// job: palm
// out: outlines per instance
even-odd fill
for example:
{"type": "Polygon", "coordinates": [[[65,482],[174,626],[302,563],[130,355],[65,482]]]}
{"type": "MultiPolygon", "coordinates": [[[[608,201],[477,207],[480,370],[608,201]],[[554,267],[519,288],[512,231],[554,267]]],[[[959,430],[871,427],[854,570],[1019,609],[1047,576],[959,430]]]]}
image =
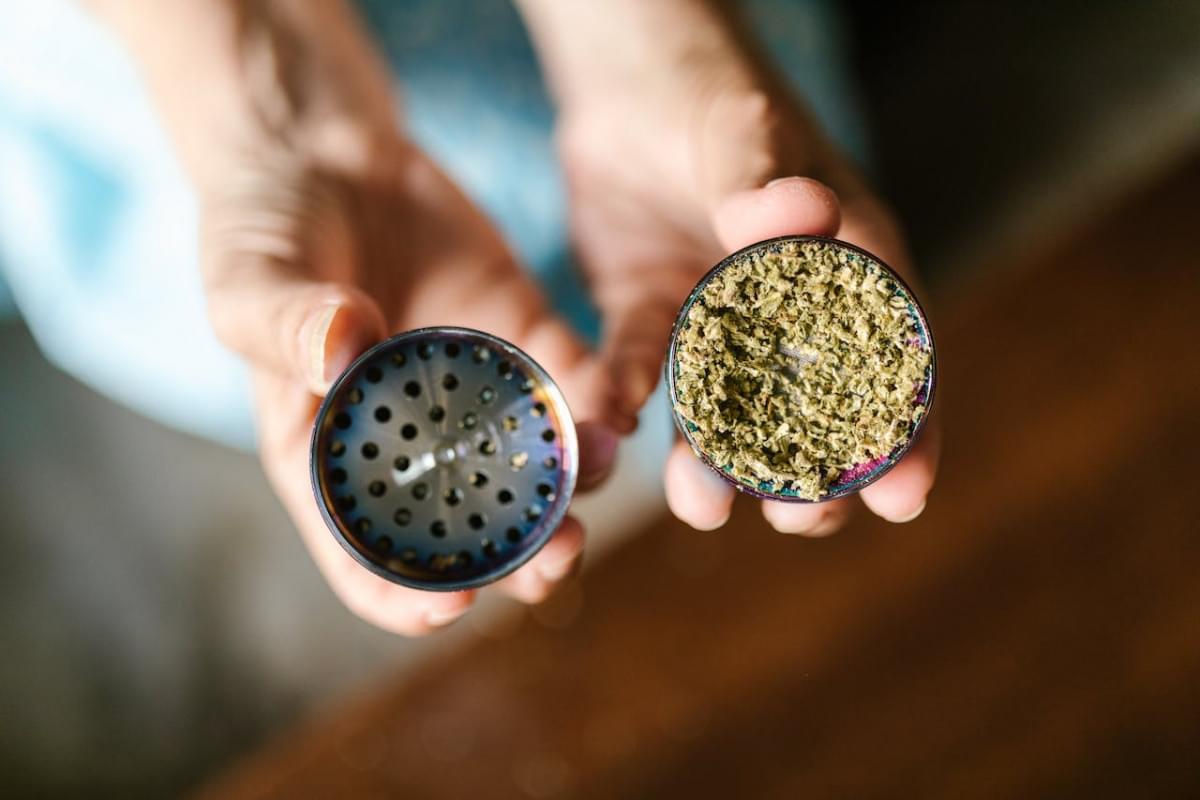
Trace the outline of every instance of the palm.
{"type": "Polygon", "coordinates": [[[767,112],[759,106],[760,95],[703,98],[710,108],[701,112],[681,110],[678,98],[622,98],[618,105],[578,112],[561,122],[559,138],[571,197],[572,235],[585,270],[604,301],[608,296],[669,297],[679,304],[701,275],[728,253],[713,225],[714,202],[734,191],[760,186],[772,177],[808,174],[826,182],[841,198],[841,229],[830,232],[869,249],[907,272],[907,261],[891,218],[869,192],[854,169],[835,154],[798,107],[787,101],[767,112]]]}
{"type": "MultiPolygon", "coordinates": [[[[675,313],[701,276],[731,251],[768,237],[789,234],[836,235],[870,250],[912,278],[897,225],[854,170],[815,130],[799,108],[787,100],[768,109],[761,93],[703,98],[701,110],[681,109],[665,96],[626,108],[600,107],[564,120],[560,138],[572,201],[572,233],[605,320],[605,354],[615,381],[624,380],[628,410],[642,404],[657,378],[675,313]],[[821,178],[838,193],[836,198],[818,184],[798,180],[774,189],[759,189],[769,178],[805,174],[821,178]]],[[[728,515],[733,490],[716,483],[681,444],[671,456],[666,477],[668,500],[676,514],[700,528],[718,527],[728,515]]],[[[904,465],[864,493],[864,501],[892,520],[908,518],[928,490],[936,460],[935,431],[914,450],[904,465]]],[[[763,511],[780,530],[827,532],[836,527],[848,512],[846,500],[813,507],[766,503],[763,511]]],[[[639,103],[627,95],[617,103],[639,103]]]]}
{"type": "MultiPolygon", "coordinates": [[[[431,325],[461,325],[487,330],[526,349],[559,379],[574,407],[587,408],[588,352],[574,340],[563,323],[547,311],[535,286],[525,276],[485,217],[421,154],[399,144],[397,150],[371,162],[370,168],[349,172],[320,166],[294,170],[287,164],[260,169],[206,207],[209,247],[218,249],[215,257],[303,285],[334,287],[338,295],[353,303],[357,333],[350,356],[388,333],[431,325]]],[[[313,501],[306,470],[308,442],[319,398],[302,378],[259,366],[254,373],[261,453],[266,471],[327,580],[351,610],[383,627],[406,633],[422,633],[438,623],[429,621],[429,613],[448,615],[469,605],[472,593],[434,596],[397,586],[362,570],[329,535],[313,501]]],[[[535,560],[506,580],[511,592],[527,600],[539,599],[553,582],[539,576],[538,561],[560,561],[581,547],[582,529],[570,518],[535,560]]]]}
{"type": "Polygon", "coordinates": [[[656,98],[624,98],[602,107],[575,112],[560,122],[559,142],[571,200],[571,221],[574,243],[602,306],[619,306],[635,297],[644,300],[648,289],[654,297],[682,298],[698,277],[722,255],[704,206],[706,176],[697,170],[699,144],[685,123],[689,116],[656,98]]]}

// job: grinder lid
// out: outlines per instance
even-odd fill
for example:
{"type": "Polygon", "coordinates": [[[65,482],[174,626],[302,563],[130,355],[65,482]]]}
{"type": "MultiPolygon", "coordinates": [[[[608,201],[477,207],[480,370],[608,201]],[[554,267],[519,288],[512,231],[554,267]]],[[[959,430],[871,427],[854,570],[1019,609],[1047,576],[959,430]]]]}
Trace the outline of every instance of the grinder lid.
{"type": "Polygon", "coordinates": [[[427,590],[461,590],[496,581],[526,562],[543,546],[565,516],[577,478],[578,450],[575,428],[562,392],[542,367],[514,345],[485,333],[467,328],[433,327],[403,333],[378,344],[359,357],[336,381],[318,411],[311,443],[310,469],[315,498],[332,533],[355,559],[376,574],[399,584],[427,590]]]}

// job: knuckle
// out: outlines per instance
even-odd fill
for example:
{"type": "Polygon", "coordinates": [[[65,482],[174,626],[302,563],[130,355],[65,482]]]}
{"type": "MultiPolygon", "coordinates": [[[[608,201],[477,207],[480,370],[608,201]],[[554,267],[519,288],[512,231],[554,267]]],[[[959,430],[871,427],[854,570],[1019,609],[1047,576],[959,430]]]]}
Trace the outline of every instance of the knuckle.
{"type": "Polygon", "coordinates": [[[784,102],[773,94],[756,87],[734,86],[715,84],[709,88],[702,103],[703,112],[697,137],[700,157],[712,190],[719,192],[737,188],[751,188],[798,167],[790,162],[789,135],[794,129],[789,123],[791,116],[784,102]]]}
{"type": "Polygon", "coordinates": [[[235,322],[231,309],[228,303],[222,301],[221,297],[210,292],[206,302],[206,316],[213,331],[219,341],[224,345],[237,349],[238,339],[238,327],[235,322]]]}

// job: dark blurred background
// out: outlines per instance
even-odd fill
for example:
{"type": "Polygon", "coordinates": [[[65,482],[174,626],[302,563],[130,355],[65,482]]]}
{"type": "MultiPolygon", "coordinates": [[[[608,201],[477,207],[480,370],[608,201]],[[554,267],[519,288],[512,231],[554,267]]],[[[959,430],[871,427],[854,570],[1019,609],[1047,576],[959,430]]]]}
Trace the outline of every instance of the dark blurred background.
{"type": "Polygon", "coordinates": [[[921,260],[940,280],[1017,255],[1093,215],[1197,147],[1200,130],[1200,33],[1200,7],[1196,3],[1161,1],[1135,4],[1103,2],[846,4],[854,42],[854,64],[864,96],[862,106],[870,123],[880,185],[899,211],[921,260]]]}
{"type": "Polygon", "coordinates": [[[846,4],[876,174],[930,276],[945,367],[946,470],[923,518],[896,530],[862,516],[830,541],[801,541],[768,533],[749,503],[720,535],[693,534],[651,514],[638,533],[597,549],[586,574],[551,605],[532,611],[496,604],[428,642],[399,642],[350,618],[319,581],[251,458],[160,427],[102,399],[46,365],[18,321],[0,327],[0,649],[0,789],[6,796],[171,796],[215,779],[212,796],[646,797],[947,796],[1197,796],[1196,742],[1200,740],[1200,602],[1194,501],[1200,361],[1192,350],[1200,308],[1195,232],[1200,221],[1200,3],[846,4]]]}

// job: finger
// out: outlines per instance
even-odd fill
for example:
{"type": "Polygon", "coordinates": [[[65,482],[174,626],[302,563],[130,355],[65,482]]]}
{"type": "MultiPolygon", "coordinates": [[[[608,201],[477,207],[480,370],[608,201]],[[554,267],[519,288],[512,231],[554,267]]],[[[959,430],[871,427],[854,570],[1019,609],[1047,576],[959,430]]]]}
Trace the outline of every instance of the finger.
{"type": "Polygon", "coordinates": [[[635,418],[618,413],[612,400],[612,389],[595,357],[568,323],[549,309],[540,290],[529,274],[519,268],[505,255],[492,269],[486,280],[464,281],[459,270],[442,270],[425,278],[411,301],[405,324],[416,328],[434,325],[459,325],[483,330],[514,343],[527,353],[549,373],[562,390],[577,422],[597,422],[623,433],[631,432],[636,422],[635,418]]]}
{"type": "Polygon", "coordinates": [[[665,487],[668,506],[677,518],[698,530],[713,530],[724,525],[729,519],[736,490],[728,483],[716,475],[696,457],[685,442],[677,442],[668,458],[665,470],[665,487]]]}
{"type": "Polygon", "coordinates": [[[605,312],[605,336],[601,356],[607,366],[608,378],[613,389],[613,402],[620,413],[633,420],[657,386],[676,313],[690,286],[682,282],[676,290],[665,291],[663,286],[651,290],[639,297],[614,298],[612,303],[598,297],[605,312]]]}
{"type": "Polygon", "coordinates": [[[544,310],[536,317],[528,322],[516,341],[553,376],[565,395],[577,422],[595,424],[613,433],[612,440],[615,444],[615,433],[628,434],[636,428],[636,413],[626,413],[615,401],[615,388],[605,373],[599,360],[582,341],[571,326],[558,315],[544,310]]]}
{"type": "Polygon", "coordinates": [[[897,465],[876,482],[867,487],[860,493],[865,505],[878,516],[895,523],[909,522],[919,516],[925,508],[928,495],[933,485],[940,455],[940,430],[932,418],[912,448],[897,465]]]}
{"type": "Polygon", "coordinates": [[[522,335],[523,347],[553,375],[562,388],[572,409],[578,420],[597,423],[616,433],[629,434],[637,427],[637,407],[622,403],[619,396],[620,386],[611,381],[599,359],[588,350],[571,327],[557,315],[545,313],[537,319],[529,323],[522,335]]]}
{"type": "Polygon", "coordinates": [[[283,279],[272,280],[265,278],[261,280],[216,284],[209,290],[209,316],[218,337],[225,345],[240,353],[256,366],[302,381],[313,394],[323,395],[342,371],[363,351],[386,335],[384,319],[377,305],[358,290],[351,287],[283,279]]]}
{"type": "Polygon", "coordinates": [[[567,516],[548,542],[530,561],[515,572],[497,583],[501,591],[522,602],[532,604],[541,602],[547,598],[561,582],[576,570],[581,562],[585,536],[581,523],[573,517],[567,516]]]}
{"type": "MultiPolygon", "coordinates": [[[[924,509],[927,497],[935,478],[940,451],[940,432],[935,414],[929,421],[912,450],[887,474],[861,492],[862,499],[869,509],[885,519],[895,522],[906,522],[916,518],[924,509]]],[[[843,173],[841,184],[844,215],[838,236],[863,248],[881,258],[905,277],[919,293],[920,285],[907,250],[903,234],[893,215],[856,174],[843,173]]]]}
{"type": "Polygon", "coordinates": [[[712,213],[712,226],[722,246],[732,252],[762,240],[785,235],[832,235],[837,232],[840,222],[840,210],[837,195],[821,182],[806,177],[790,177],[778,179],[761,188],[738,191],[728,195],[716,204],[712,213]]]}
{"type": "Polygon", "coordinates": [[[410,636],[425,635],[450,624],[465,615],[473,605],[476,594],[475,590],[455,592],[426,592],[395,584],[371,573],[351,558],[326,532],[327,537],[347,560],[339,559],[337,563],[329,563],[325,556],[313,552],[314,557],[334,592],[348,609],[365,621],[382,629],[399,635],[410,636]]]}
{"type": "Polygon", "coordinates": [[[579,454],[578,488],[582,491],[593,489],[606,480],[614,464],[619,441],[618,432],[629,433],[636,425],[636,418],[627,416],[615,410],[611,401],[611,385],[604,380],[596,360],[569,325],[556,314],[543,310],[517,334],[521,345],[559,384],[576,419],[579,454]]]}
{"type": "Polygon", "coordinates": [[[577,488],[582,491],[593,489],[602,483],[610,474],[614,465],[619,442],[617,435],[609,428],[601,424],[584,422],[577,425],[580,461],[577,488]]]}
{"type": "Polygon", "coordinates": [[[826,536],[834,532],[842,526],[849,515],[850,505],[844,498],[820,503],[804,504],[765,500],[762,505],[763,516],[778,532],[816,537],[826,536]]]}
{"type": "Polygon", "coordinates": [[[255,398],[258,409],[260,451],[266,474],[300,533],[317,566],[335,593],[350,610],[366,621],[388,631],[405,635],[421,635],[451,622],[467,612],[474,600],[474,592],[437,593],[420,591],[395,584],[373,574],[353,559],[334,538],[323,521],[313,496],[306,467],[308,439],[317,400],[300,384],[269,372],[259,371],[255,373],[255,398]]]}
{"type": "MultiPolygon", "coordinates": [[[[636,414],[657,385],[672,326],[679,307],[699,275],[694,271],[658,267],[652,284],[636,281],[612,281],[597,288],[597,302],[604,311],[606,331],[602,355],[616,393],[617,407],[627,415],[636,414]],[[632,286],[640,288],[638,296],[631,296],[627,289],[632,286]]],[[[732,192],[716,204],[711,221],[722,247],[730,252],[766,238],[789,234],[833,235],[839,224],[838,201],[832,190],[815,180],[797,177],[778,180],[763,188],[732,192]]]]}
{"type": "Polygon", "coordinates": [[[843,171],[839,185],[842,217],[837,233],[838,238],[856,245],[875,255],[898,272],[910,283],[914,283],[918,278],[909,255],[904,235],[894,215],[888,207],[858,175],[843,171]]]}
{"type": "Polygon", "coordinates": [[[385,319],[377,304],[358,288],[342,283],[315,280],[287,259],[271,253],[244,219],[250,214],[240,210],[216,212],[206,216],[202,262],[209,317],[218,338],[228,347],[247,358],[253,365],[301,380],[313,393],[324,394],[333,380],[363,350],[386,335],[385,319]]]}
{"type": "Polygon", "coordinates": [[[625,419],[622,415],[613,413],[612,404],[608,397],[611,387],[604,381],[594,357],[566,322],[553,313],[542,310],[520,330],[511,331],[520,345],[553,377],[562,390],[576,419],[580,461],[578,487],[582,490],[594,489],[607,478],[613,466],[619,441],[617,431],[630,432],[636,423],[636,418],[625,419]]]}

